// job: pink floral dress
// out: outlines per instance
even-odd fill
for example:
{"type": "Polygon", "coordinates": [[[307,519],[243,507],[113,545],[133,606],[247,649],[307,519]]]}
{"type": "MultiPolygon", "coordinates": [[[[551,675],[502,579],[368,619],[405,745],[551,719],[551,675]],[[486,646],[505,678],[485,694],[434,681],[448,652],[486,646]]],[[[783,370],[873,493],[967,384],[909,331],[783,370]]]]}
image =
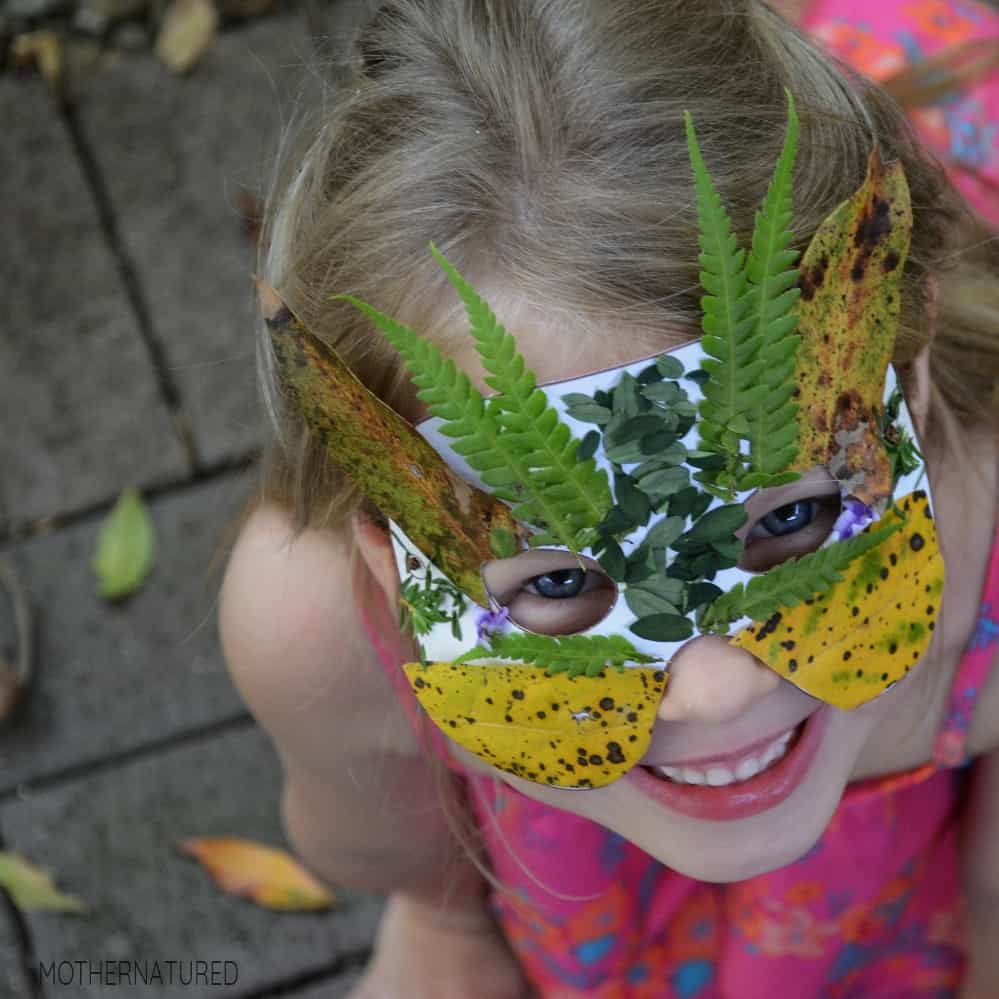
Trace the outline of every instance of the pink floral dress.
{"type": "MultiPolygon", "coordinates": [[[[999,47],[999,12],[976,0],[814,0],[805,11],[801,25],[829,51],[871,79],[882,81],[913,63],[963,46],[969,62],[985,59],[999,47]]],[[[995,67],[970,85],[927,106],[911,109],[910,115],[919,137],[946,167],[952,181],[973,208],[995,228],[999,226],[999,68],[995,67]]]]}
{"type": "MultiPolygon", "coordinates": [[[[806,855],[786,867],[739,883],[718,885],[700,882],[669,870],[618,835],[589,820],[533,801],[492,778],[466,774],[467,789],[496,875],[511,891],[494,893],[493,904],[502,927],[528,976],[545,999],[888,999],[955,997],[963,973],[962,912],[958,865],[958,820],[968,768],[964,748],[974,704],[999,646],[999,536],[997,532],[975,632],[956,673],[933,761],[912,772],[851,784],[822,838],[806,855]]],[[[444,737],[426,721],[400,669],[399,658],[379,636],[393,631],[383,609],[374,609],[365,626],[420,736],[456,770],[444,737]]]]}

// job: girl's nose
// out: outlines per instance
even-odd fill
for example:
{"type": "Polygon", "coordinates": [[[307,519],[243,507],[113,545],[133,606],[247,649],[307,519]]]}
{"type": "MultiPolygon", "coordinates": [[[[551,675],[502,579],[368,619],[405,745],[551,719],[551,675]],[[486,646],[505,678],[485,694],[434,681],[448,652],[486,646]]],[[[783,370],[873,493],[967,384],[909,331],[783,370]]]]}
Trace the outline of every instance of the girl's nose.
{"type": "Polygon", "coordinates": [[[723,723],[735,719],[755,702],[776,689],[780,682],[779,676],[746,651],[730,646],[724,638],[717,636],[702,636],[687,643],[673,659],[668,670],[669,678],[665,693],[658,710],[658,717],[665,721],[692,721],[723,723]]]}

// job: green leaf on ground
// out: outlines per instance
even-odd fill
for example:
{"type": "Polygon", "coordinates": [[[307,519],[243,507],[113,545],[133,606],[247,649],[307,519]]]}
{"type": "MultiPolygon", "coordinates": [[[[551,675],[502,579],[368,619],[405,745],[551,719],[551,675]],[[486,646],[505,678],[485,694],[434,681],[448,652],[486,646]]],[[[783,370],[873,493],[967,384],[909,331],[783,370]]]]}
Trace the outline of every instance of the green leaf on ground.
{"type": "Polygon", "coordinates": [[[128,595],[138,589],[153,566],[154,558],[154,529],[152,521],[137,491],[131,487],[127,487],[101,527],[97,548],[92,564],[100,584],[100,595],[106,599],[117,599],[128,595]]]}
{"type": "Polygon", "coordinates": [[[24,911],[50,911],[82,913],[87,911],[84,903],[79,898],[61,893],[56,889],[50,876],[18,854],[0,850],[0,888],[8,894],[17,908],[24,911]]]}

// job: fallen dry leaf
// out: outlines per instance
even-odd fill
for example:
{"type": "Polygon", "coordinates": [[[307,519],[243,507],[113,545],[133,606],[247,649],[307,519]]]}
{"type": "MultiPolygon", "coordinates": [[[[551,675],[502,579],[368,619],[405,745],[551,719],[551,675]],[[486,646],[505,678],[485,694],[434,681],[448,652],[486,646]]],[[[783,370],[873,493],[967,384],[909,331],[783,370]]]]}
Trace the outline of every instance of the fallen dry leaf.
{"type": "Polygon", "coordinates": [[[10,663],[0,654],[0,722],[11,716],[30,684],[34,662],[33,647],[33,636],[34,626],[32,610],[26,589],[11,563],[0,557],[0,638],[6,635],[4,604],[10,604],[10,622],[13,632],[14,657],[10,663]]]}
{"type": "Polygon", "coordinates": [[[63,38],[59,33],[51,30],[39,30],[18,35],[14,40],[11,51],[14,63],[23,66],[34,64],[47,84],[54,90],[58,90],[61,86],[63,74],[63,38]]]}
{"type": "Polygon", "coordinates": [[[238,193],[236,201],[236,208],[240,217],[244,234],[253,245],[257,244],[261,233],[264,211],[262,202],[251,191],[243,190],[238,193]]]}
{"type": "Polygon", "coordinates": [[[237,837],[188,838],[179,844],[181,850],[197,859],[208,871],[223,890],[231,894],[245,896],[267,908],[292,911],[328,909],[335,901],[333,896],[286,851],[237,837]]]}
{"type": "Polygon", "coordinates": [[[0,851],[0,887],[9,894],[16,907],[26,911],[53,911],[79,913],[86,912],[86,907],[80,899],[59,892],[48,874],[16,853],[0,851]]]}
{"type": "Polygon", "coordinates": [[[173,0],[165,13],[155,47],[156,55],[174,72],[180,74],[187,72],[205,52],[215,37],[219,21],[218,13],[212,0],[173,0]]]}

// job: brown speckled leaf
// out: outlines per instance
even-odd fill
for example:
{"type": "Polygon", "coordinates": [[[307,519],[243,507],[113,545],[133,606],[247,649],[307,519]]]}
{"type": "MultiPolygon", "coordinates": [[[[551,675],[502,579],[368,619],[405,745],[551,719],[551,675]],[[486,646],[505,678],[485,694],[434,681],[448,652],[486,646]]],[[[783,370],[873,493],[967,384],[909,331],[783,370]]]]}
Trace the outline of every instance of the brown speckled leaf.
{"type": "Polygon", "coordinates": [[[796,367],[800,423],[799,451],[794,470],[827,465],[845,493],[881,510],[891,493],[891,462],[877,433],[873,410],[882,406],[887,367],[892,356],[898,326],[900,281],[910,242],[912,218],[908,186],[900,163],[883,164],[876,152],[871,155],[866,183],[819,227],[801,262],[799,332],[801,340],[796,367]]]}
{"type": "MultiPolygon", "coordinates": [[[[944,567],[926,494],[918,491],[897,501],[907,520],[901,529],[857,560],[843,574],[843,581],[811,602],[775,614],[768,621],[745,628],[730,640],[731,644],[746,649],[805,692],[840,709],[849,710],[872,699],[907,674],[926,652],[939,610],[944,580],[944,567]]],[[[893,508],[868,530],[883,528],[899,519],[893,508]]]]}
{"type": "Polygon", "coordinates": [[[596,677],[569,677],[566,672],[549,676],[536,666],[502,664],[474,665],[443,663],[407,663],[403,667],[418,700],[441,730],[457,743],[499,769],[534,782],[558,787],[593,788],[607,785],[633,767],[646,752],[668,677],[662,668],[646,667],[612,668],[596,677]]]}
{"type": "Polygon", "coordinates": [[[460,479],[410,424],[374,396],[347,368],[334,351],[309,332],[272,289],[260,283],[258,290],[262,314],[267,322],[283,387],[297,406],[312,431],[326,446],[333,461],[352,479],[383,514],[397,523],[416,547],[479,605],[489,603],[480,576],[480,565],[494,558],[489,542],[490,531],[503,527],[519,539],[526,533],[503,503],[460,479]]]}

